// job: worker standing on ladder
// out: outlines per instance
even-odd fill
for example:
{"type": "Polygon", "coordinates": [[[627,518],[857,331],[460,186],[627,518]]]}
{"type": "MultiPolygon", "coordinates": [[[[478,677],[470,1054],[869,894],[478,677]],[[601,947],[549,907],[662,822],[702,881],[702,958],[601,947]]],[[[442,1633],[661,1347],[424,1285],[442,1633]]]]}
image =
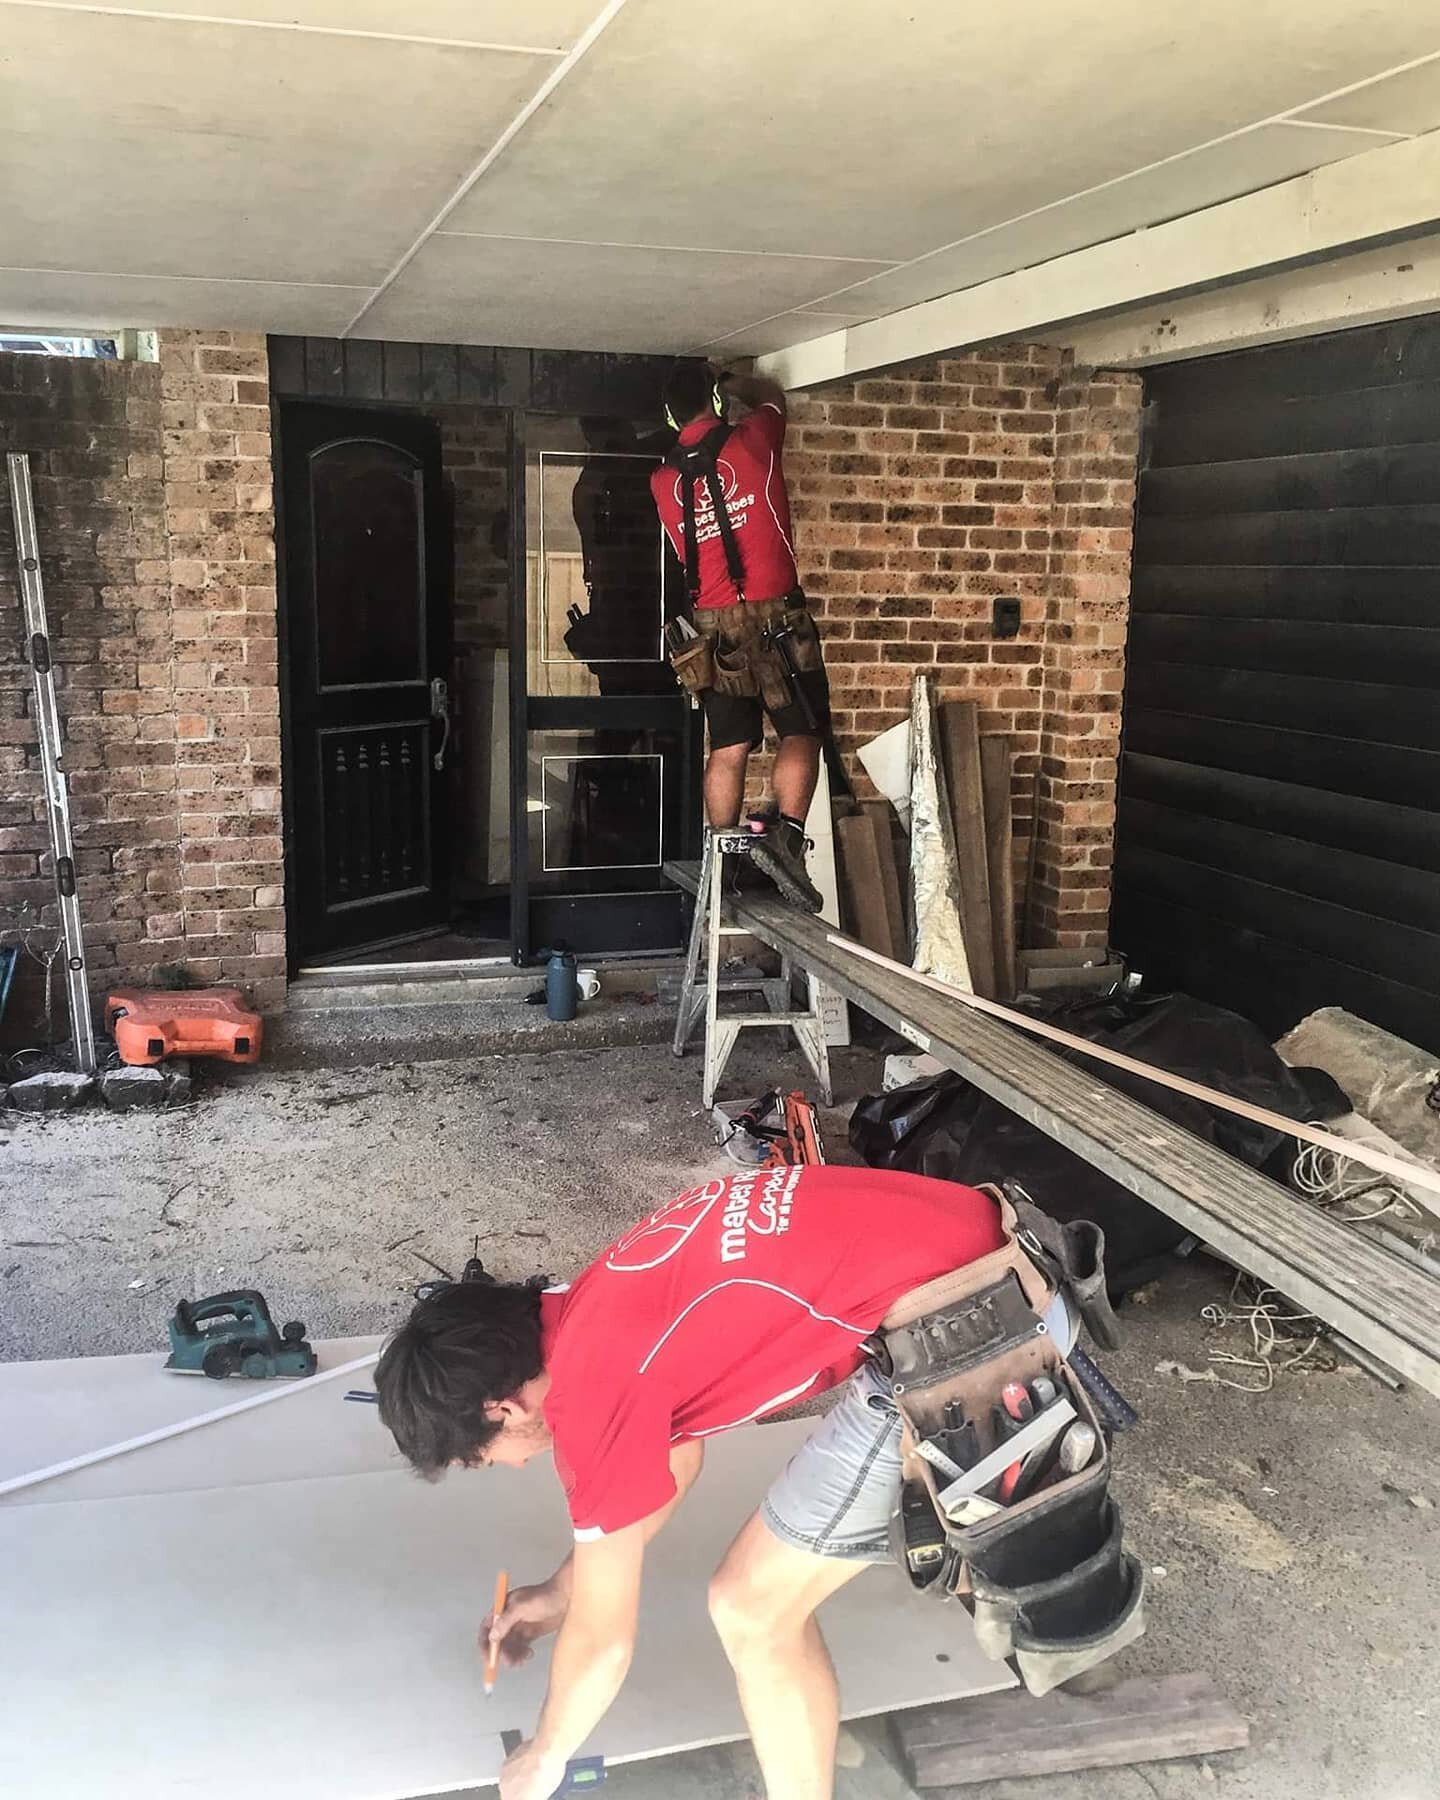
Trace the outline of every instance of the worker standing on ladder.
{"type": "Polygon", "coordinates": [[[805,824],[829,730],[829,691],[816,627],[799,584],[781,454],[786,428],[786,394],[777,384],[761,377],[717,372],[702,362],[681,361],[669,372],[664,393],[667,421],[678,433],[676,445],[651,480],[659,517],[683,570],[697,634],[667,634],[678,679],[704,705],[710,748],[703,782],[707,821],[712,830],[733,830],[740,822],[749,753],[760,746],[767,714],[779,739],[773,773],[774,804],[751,818],[753,860],[789,900],[813,912],[823,904],[805,869],[805,824]],[[749,409],[736,424],[727,422],[727,402],[732,397],[749,409]]]}

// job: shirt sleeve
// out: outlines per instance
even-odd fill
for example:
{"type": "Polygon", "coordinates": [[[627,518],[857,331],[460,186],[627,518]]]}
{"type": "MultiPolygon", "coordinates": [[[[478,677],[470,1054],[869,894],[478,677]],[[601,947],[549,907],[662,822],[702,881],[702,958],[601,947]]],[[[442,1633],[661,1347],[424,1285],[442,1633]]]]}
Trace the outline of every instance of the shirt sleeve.
{"type": "Polygon", "coordinates": [[[662,1387],[639,1377],[616,1391],[598,1391],[593,1380],[586,1385],[583,1408],[566,1409],[551,1419],[556,1467],[563,1484],[577,1541],[585,1541],[617,1532],[662,1508],[675,1496],[676,1486],[669,1464],[672,1430],[671,1409],[662,1387]]]}
{"type": "Polygon", "coordinates": [[[748,439],[757,447],[778,451],[783,444],[786,432],[786,418],[782,409],[774,402],[768,402],[747,415],[736,428],[738,432],[748,439]]]}

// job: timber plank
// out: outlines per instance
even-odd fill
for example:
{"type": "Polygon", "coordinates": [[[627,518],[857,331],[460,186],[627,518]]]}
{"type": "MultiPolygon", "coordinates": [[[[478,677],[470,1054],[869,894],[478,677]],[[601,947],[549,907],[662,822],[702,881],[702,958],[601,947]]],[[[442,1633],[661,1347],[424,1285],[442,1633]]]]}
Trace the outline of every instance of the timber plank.
{"type": "Polygon", "coordinates": [[[973,990],[992,999],[996,995],[997,975],[986,831],[977,702],[948,700],[937,707],[937,726],[953,823],[963,931],[973,990]]]}
{"type": "Polygon", "coordinates": [[[897,960],[909,961],[909,933],[900,872],[903,860],[897,852],[895,832],[900,828],[892,804],[886,799],[867,799],[861,802],[863,811],[871,821],[874,834],[884,900],[892,938],[898,947],[896,953],[897,960]]]}
{"type": "Polygon", "coordinates": [[[1440,611],[1437,607],[1436,625],[1426,629],[1347,622],[1288,621],[1281,630],[1271,621],[1146,614],[1132,621],[1127,654],[1146,662],[1314,677],[1432,689],[1440,686],[1440,611]]]}
{"type": "MultiPolygon", "coordinates": [[[[1440,1398],[1440,1283],[1291,1192],[1104,1083],[1084,1066],[1028,1041],[1020,1031],[862,959],[822,922],[759,894],[736,897],[735,922],[847,996],[872,1016],[898,1030],[987,1094],[1183,1225],[1235,1265],[1271,1284],[1420,1386],[1440,1398]]],[[[699,877],[696,865],[669,862],[665,874],[693,893],[699,877]]]]}
{"type": "Polygon", "coordinates": [[[1196,816],[1201,821],[1228,822],[1271,831],[1280,820],[1288,834],[1314,844],[1440,873],[1440,814],[1296,783],[1129,752],[1124,758],[1124,799],[1147,802],[1196,816]]]}
{"type": "Polygon", "coordinates": [[[876,835],[872,819],[862,812],[838,817],[835,828],[847,925],[860,942],[893,958],[903,957],[903,947],[896,945],[891,929],[891,919],[886,907],[876,835]]]}
{"type": "Polygon", "coordinates": [[[996,998],[1012,999],[1017,990],[1012,794],[1013,753],[1009,736],[988,733],[979,740],[996,998]]]}
{"type": "Polygon", "coordinates": [[[914,1786],[922,1790],[970,1788],[981,1782],[1107,1767],[1245,1748],[1249,1741],[1249,1724],[1219,1693],[1207,1674],[1131,1677],[1097,1693],[1078,1694],[1057,1690],[1037,1699],[1022,1690],[918,1709],[896,1718],[892,1726],[914,1786]]]}
{"type": "Polygon", "coordinates": [[[1153,518],[1372,505],[1394,506],[1431,503],[1440,492],[1440,443],[1334,451],[1147,470],[1141,480],[1141,510],[1153,518]]]}
{"type": "Polygon", "coordinates": [[[1297,565],[1250,566],[1148,563],[1136,562],[1132,579],[1133,614],[1170,614],[1210,618],[1221,617],[1246,618],[1276,623],[1292,620],[1328,621],[1432,628],[1437,626],[1434,571],[1421,565],[1347,568],[1297,565]]]}

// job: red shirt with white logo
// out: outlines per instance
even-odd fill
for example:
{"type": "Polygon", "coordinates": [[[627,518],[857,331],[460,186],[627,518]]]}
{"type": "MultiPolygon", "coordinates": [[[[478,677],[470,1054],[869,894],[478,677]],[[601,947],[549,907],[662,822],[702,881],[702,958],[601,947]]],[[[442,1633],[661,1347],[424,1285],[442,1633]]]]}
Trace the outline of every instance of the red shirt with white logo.
{"type": "Polygon", "coordinates": [[[812,1166],[762,1170],[712,1180],[667,1203],[611,1245],[570,1287],[542,1297],[543,1357],[551,1381],[544,1408],[577,1537],[582,1541],[620,1530],[663,1507],[676,1492],[668,1461],[672,1442],[714,1434],[838,1385],[861,1365],[863,1341],[904,1292],[998,1248],[1003,1241],[997,1204],[974,1189],[929,1177],[863,1168],[812,1166]]]}
{"type": "MultiPolygon", "coordinates": [[[[778,406],[770,402],[740,419],[719,449],[716,466],[745,574],[744,590],[747,601],[782,598],[798,585],[789,503],[781,462],[786,417],[778,406]]],[[[697,552],[700,566],[700,590],[695,604],[703,608],[730,605],[739,597],[730,579],[708,484],[703,478],[694,483],[697,552]]],[[[651,475],[651,486],[659,516],[680,562],[684,565],[682,474],[664,464],[651,475]]],[[[693,420],[680,431],[679,442],[686,447],[697,442],[717,424],[714,418],[693,420]]]]}

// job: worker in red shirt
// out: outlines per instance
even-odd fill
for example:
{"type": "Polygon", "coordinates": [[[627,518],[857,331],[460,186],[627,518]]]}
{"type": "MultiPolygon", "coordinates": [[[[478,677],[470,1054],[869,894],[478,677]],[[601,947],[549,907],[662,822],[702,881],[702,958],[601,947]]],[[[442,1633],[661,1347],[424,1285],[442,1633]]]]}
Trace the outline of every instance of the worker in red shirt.
{"type": "Polygon", "coordinates": [[[659,517],[683,570],[698,637],[672,646],[672,661],[683,684],[702,699],[711,747],[703,781],[707,819],[712,830],[735,829],[740,819],[749,753],[760,746],[767,714],[779,739],[773,770],[774,806],[752,818],[754,860],[789,900],[817,912],[823,901],[806,872],[804,823],[817,782],[820,754],[830,726],[829,691],[816,628],[798,580],[788,499],[781,458],[786,426],[785,391],[765,378],[717,372],[702,362],[676,362],[664,389],[667,421],[677,430],[677,444],[650,481],[659,517]],[[731,397],[749,409],[733,426],[726,417],[731,397]]]}
{"type": "MultiPolygon", "coordinates": [[[[705,1438],[845,1384],[838,1402],[775,1480],[758,1512],[743,1526],[710,1584],[710,1613],[728,1655],[771,1800],[828,1800],[839,1716],[835,1675],[814,1617],[821,1603],[872,1563],[890,1561],[889,1528],[901,1481],[900,1422],[887,1379],[864,1346],[901,1294],[990,1253],[1004,1242],[998,1205],[976,1189],[906,1173],[824,1165],[767,1169],[709,1181],[669,1202],[617,1240],[569,1286],[541,1292],[533,1285],[455,1283],[422,1300],[383,1352],[376,1374],[381,1416],[414,1468],[433,1479],[450,1466],[518,1466],[550,1450],[567,1497],[575,1542],[570,1557],[546,1580],[516,1590],[480,1633],[511,1664],[526,1660],[537,1637],[557,1631],[546,1700],[533,1735],[504,1765],[500,1800],[546,1800],[623,1685],[635,1640],[645,1546],[665,1524],[701,1471],[705,1438]]],[[[1058,1299],[1046,1321],[1068,1349],[1068,1315],[1058,1299]]]]}

